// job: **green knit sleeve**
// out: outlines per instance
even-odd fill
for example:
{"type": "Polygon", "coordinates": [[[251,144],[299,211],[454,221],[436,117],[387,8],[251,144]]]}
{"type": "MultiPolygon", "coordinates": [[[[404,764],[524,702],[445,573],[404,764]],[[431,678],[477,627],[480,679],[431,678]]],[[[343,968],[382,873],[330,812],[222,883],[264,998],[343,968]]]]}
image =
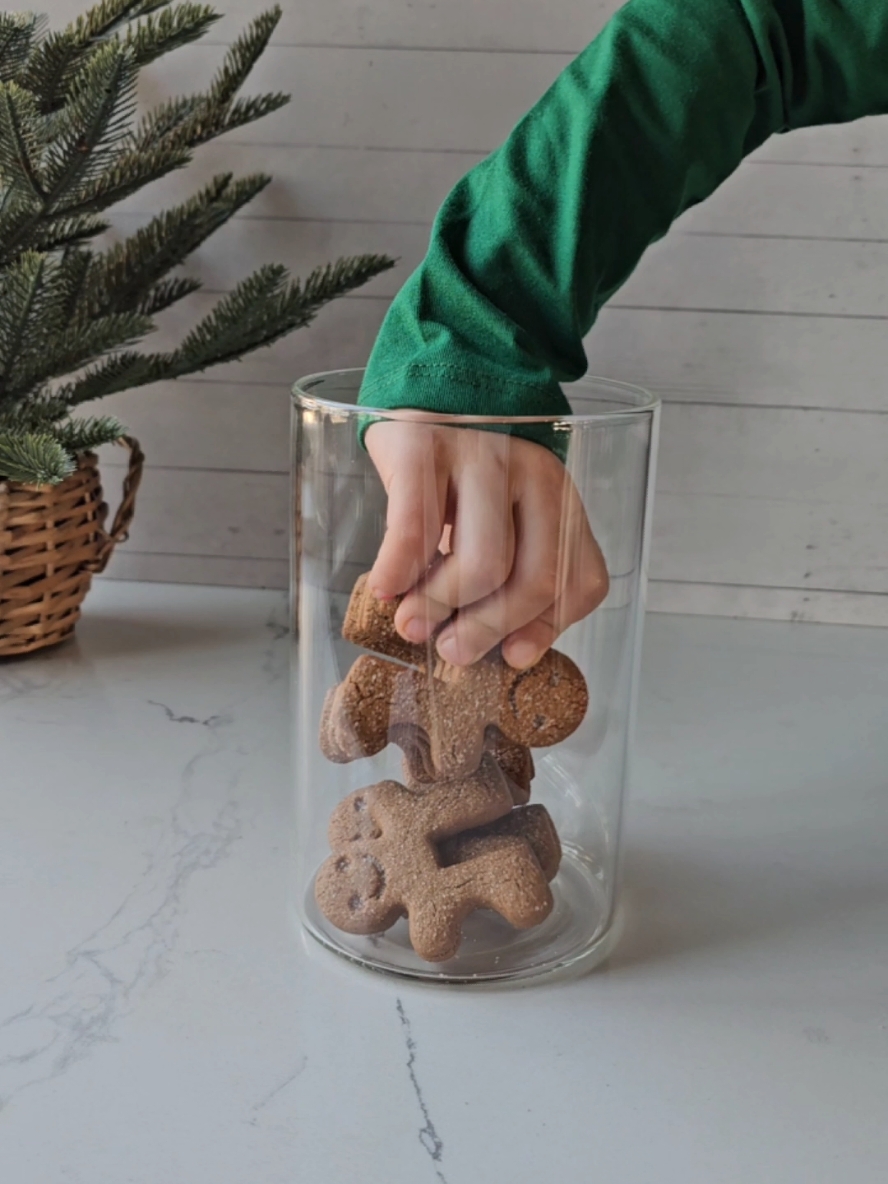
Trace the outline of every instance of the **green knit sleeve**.
{"type": "Polygon", "coordinates": [[[847,121],[888,110],[888,0],[630,0],[521,122],[503,146],[455,186],[435,221],[427,256],[396,297],[373,349],[360,398],[362,405],[384,409],[411,407],[457,414],[560,415],[570,410],[561,386],[582,377],[587,367],[582,341],[602,306],[627,280],[649,245],[663,236],[682,211],[706,198],[770,135],[806,125],[847,121]]]}

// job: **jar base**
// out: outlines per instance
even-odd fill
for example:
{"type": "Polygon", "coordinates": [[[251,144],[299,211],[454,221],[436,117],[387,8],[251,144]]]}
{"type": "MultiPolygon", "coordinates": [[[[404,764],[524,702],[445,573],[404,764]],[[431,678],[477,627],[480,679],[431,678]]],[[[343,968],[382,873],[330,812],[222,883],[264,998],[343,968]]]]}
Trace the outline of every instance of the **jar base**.
{"type": "Polygon", "coordinates": [[[619,938],[620,925],[612,913],[604,885],[580,854],[566,847],[559,874],[552,885],[555,907],[545,922],[531,930],[517,931],[492,911],[478,911],[463,926],[463,939],[458,956],[445,963],[431,964],[419,958],[410,945],[406,920],[402,920],[384,934],[358,937],[339,931],[327,921],[315,903],[313,881],[305,903],[303,926],[307,933],[329,950],[364,968],[388,975],[441,985],[487,986],[529,985],[530,980],[574,977],[592,970],[612,952],[619,938]]]}

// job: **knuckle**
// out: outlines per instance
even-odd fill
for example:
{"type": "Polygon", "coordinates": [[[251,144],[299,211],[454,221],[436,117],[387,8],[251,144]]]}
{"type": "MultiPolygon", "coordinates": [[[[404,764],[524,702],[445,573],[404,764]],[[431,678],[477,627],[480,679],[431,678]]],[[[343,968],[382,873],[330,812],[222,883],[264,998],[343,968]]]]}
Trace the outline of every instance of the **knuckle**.
{"type": "Polygon", "coordinates": [[[579,599],[586,612],[590,612],[599,606],[606,598],[610,589],[610,582],[608,574],[604,569],[587,573],[583,576],[579,590],[579,599]]]}

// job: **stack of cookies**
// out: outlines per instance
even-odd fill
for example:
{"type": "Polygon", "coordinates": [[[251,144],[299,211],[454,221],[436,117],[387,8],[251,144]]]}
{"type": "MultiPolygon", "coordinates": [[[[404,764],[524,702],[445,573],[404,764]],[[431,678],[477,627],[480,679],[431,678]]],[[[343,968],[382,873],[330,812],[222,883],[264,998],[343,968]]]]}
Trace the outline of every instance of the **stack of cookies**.
{"type": "Polygon", "coordinates": [[[332,854],[317,874],[315,893],[319,908],[336,927],[354,934],[382,933],[406,915],[412,946],[425,961],[442,962],[457,954],[464,920],[476,909],[492,909],[518,929],[529,929],[544,920],[554,907],[550,884],[559,869],[562,848],[549,814],[542,805],[529,805],[534,769],[531,748],[559,744],[580,725],[588,707],[588,693],[582,674],[567,656],[551,650],[530,670],[514,671],[496,651],[469,668],[453,667],[436,658],[434,647],[405,642],[393,627],[397,603],[377,601],[362,575],[354,589],[343,629],[344,638],[368,651],[355,662],[344,681],[327,694],[322,717],[319,743],[326,758],[340,764],[379,754],[390,742],[403,750],[403,782],[385,781],[351,795],[335,811],[328,830],[332,854]]]}

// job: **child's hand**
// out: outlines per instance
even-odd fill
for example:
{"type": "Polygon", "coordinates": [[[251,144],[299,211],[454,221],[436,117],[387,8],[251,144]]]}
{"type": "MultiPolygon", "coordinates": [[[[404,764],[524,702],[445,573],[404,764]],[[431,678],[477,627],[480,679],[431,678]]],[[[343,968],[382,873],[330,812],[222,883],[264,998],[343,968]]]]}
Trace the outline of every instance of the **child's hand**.
{"type": "Polygon", "coordinates": [[[398,630],[408,641],[425,641],[442,622],[449,621],[436,642],[440,657],[457,665],[471,664],[503,640],[504,659],[517,669],[534,665],[562,631],[594,610],[608,594],[608,574],[576,487],[559,459],[542,445],[496,432],[429,425],[415,412],[416,419],[372,424],[365,442],[388,495],[387,531],[369,579],[374,594],[387,599],[406,593],[395,618],[398,630]]]}

